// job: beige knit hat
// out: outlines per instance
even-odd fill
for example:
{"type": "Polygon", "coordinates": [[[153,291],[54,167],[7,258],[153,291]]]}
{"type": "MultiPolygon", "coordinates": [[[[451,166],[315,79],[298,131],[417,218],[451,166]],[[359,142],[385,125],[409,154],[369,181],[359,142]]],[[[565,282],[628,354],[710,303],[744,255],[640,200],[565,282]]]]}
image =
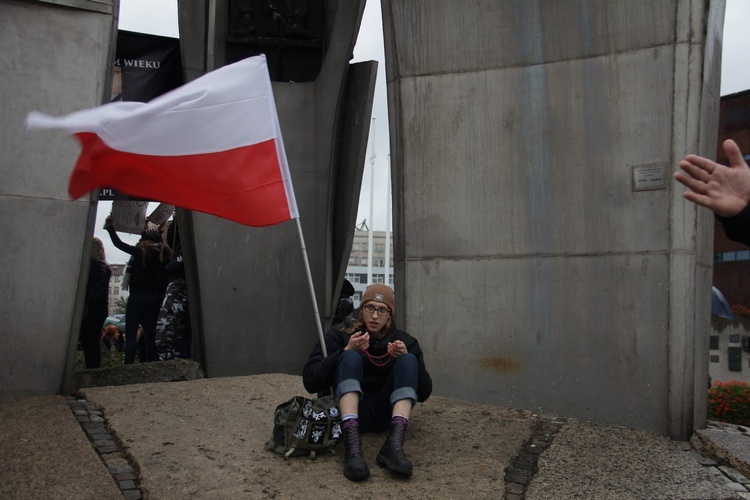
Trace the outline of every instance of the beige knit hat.
{"type": "Polygon", "coordinates": [[[390,309],[393,315],[395,312],[395,299],[393,291],[389,286],[382,284],[374,284],[367,287],[361,299],[361,304],[363,305],[370,301],[375,301],[385,303],[390,309]]]}

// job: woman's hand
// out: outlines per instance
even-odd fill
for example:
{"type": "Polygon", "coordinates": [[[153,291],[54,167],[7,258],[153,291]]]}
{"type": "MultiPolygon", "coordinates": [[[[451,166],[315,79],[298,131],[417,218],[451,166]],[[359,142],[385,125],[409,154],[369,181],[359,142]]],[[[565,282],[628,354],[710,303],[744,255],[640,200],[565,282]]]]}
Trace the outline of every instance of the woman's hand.
{"type": "Polygon", "coordinates": [[[362,352],[366,351],[369,346],[369,334],[366,330],[365,332],[357,331],[351,335],[346,347],[345,346],[345,350],[356,350],[362,352]]]}
{"type": "Polygon", "coordinates": [[[388,354],[393,358],[396,358],[408,352],[406,347],[404,343],[399,340],[388,343],[387,350],[388,354]]]}
{"type": "Polygon", "coordinates": [[[112,215],[108,215],[105,221],[104,228],[105,229],[107,229],[113,225],[113,219],[112,215]]]}

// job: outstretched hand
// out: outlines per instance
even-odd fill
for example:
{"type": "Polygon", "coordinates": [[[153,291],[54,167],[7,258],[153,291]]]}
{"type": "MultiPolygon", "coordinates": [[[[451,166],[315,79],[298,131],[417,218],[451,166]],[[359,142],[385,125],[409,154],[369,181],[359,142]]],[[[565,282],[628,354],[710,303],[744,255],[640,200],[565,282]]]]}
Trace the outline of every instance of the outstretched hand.
{"type": "Polygon", "coordinates": [[[674,174],[675,179],[689,189],[682,194],[685,199],[710,209],[720,216],[729,217],[736,215],[744,209],[750,201],[750,169],[745,161],[739,148],[733,140],[727,140],[722,144],[730,163],[729,168],[706,158],[695,155],[688,155],[678,164],[682,171],[674,174]]]}

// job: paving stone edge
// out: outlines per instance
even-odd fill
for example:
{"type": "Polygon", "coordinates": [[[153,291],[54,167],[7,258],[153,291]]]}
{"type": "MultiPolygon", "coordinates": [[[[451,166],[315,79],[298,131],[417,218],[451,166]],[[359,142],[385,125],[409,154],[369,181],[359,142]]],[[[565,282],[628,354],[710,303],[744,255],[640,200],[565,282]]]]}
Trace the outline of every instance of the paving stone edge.
{"type": "Polygon", "coordinates": [[[67,396],[66,402],[98,455],[120,489],[125,500],[141,500],[145,498],[140,486],[140,471],[137,463],[127,451],[115,434],[111,432],[104,415],[102,409],[90,404],[84,397],[67,396]]]}

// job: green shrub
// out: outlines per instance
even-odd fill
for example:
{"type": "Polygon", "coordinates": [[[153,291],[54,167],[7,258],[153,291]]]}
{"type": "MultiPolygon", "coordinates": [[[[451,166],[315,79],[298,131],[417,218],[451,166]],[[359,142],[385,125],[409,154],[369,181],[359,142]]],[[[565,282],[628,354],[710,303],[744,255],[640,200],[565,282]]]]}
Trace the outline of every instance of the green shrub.
{"type": "Polygon", "coordinates": [[[747,383],[734,380],[727,382],[716,382],[709,388],[708,403],[708,419],[728,423],[746,426],[750,426],[750,387],[747,383]]]}

